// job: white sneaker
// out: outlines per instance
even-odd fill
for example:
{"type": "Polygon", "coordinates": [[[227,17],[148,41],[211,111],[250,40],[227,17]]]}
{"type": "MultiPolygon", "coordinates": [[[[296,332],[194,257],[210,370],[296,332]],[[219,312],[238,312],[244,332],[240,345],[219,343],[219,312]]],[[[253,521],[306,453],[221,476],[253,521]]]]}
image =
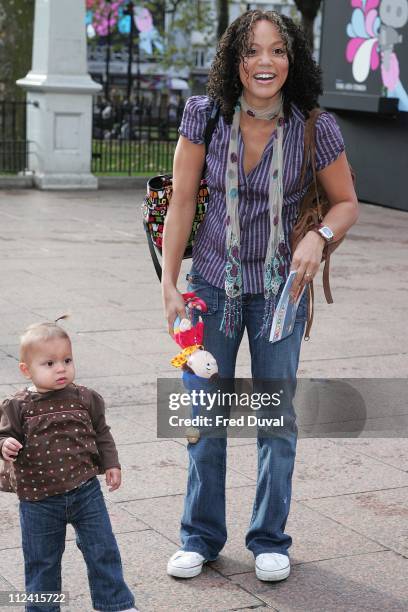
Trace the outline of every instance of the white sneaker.
{"type": "Polygon", "coordinates": [[[175,577],[184,578],[191,578],[200,574],[202,570],[203,564],[207,561],[201,554],[194,552],[179,550],[169,559],[167,567],[167,574],[175,577]]]}
{"type": "Polygon", "coordinates": [[[290,573],[290,565],[289,558],[285,555],[278,553],[262,553],[257,556],[255,562],[256,577],[263,581],[277,581],[282,580],[288,577],[290,573]]]}

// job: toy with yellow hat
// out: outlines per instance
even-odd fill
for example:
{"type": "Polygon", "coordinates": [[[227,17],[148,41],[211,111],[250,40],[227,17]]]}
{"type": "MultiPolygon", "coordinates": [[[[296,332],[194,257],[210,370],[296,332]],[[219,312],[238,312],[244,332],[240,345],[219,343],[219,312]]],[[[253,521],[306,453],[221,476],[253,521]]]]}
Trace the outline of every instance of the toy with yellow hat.
{"type": "MultiPolygon", "coordinates": [[[[184,385],[188,391],[206,388],[209,382],[218,376],[218,368],[217,363],[214,357],[210,352],[206,351],[203,345],[204,328],[204,324],[201,316],[198,317],[198,321],[194,326],[192,322],[194,308],[195,309],[205,313],[207,310],[207,306],[203,299],[196,296],[193,292],[182,294],[186,305],[186,317],[181,319],[177,317],[174,323],[174,333],[173,338],[182,349],[171,361],[173,366],[182,370],[182,377],[184,385]]],[[[199,431],[194,428],[186,437],[191,444],[197,442],[200,436],[199,431]]]]}

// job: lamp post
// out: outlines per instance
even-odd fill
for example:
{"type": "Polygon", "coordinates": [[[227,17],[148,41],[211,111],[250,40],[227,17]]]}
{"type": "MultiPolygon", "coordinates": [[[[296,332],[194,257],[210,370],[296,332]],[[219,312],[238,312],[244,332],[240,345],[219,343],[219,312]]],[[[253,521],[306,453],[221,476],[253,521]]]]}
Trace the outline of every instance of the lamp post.
{"type": "Polygon", "coordinates": [[[137,36],[136,55],[136,65],[137,69],[136,80],[136,90],[137,104],[139,107],[140,101],[140,52],[139,37],[139,33],[137,29],[136,31],[137,36]]]}
{"type": "Polygon", "coordinates": [[[134,4],[132,1],[128,1],[124,14],[130,16],[130,27],[128,49],[128,59],[127,82],[127,100],[130,101],[130,99],[132,88],[132,81],[133,77],[132,73],[133,53],[133,41],[135,33],[134,16],[134,4]]]}
{"type": "Polygon", "coordinates": [[[107,25],[107,42],[106,40],[107,47],[106,51],[105,72],[105,99],[109,101],[110,94],[109,96],[110,80],[110,70],[111,48],[111,23],[112,9],[111,4],[112,0],[105,0],[109,3],[110,9],[108,14],[107,25]]]}

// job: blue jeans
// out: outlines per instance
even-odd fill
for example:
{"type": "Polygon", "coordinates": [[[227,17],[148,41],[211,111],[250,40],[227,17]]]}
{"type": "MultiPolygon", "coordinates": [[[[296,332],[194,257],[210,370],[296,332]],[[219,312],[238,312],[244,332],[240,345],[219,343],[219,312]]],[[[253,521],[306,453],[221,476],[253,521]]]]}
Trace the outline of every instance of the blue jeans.
{"type": "MultiPolygon", "coordinates": [[[[20,518],[25,568],[25,586],[28,593],[61,591],[61,561],[65,546],[66,528],[67,523],[71,523],[75,529],[77,546],[81,551],[86,563],[93,606],[98,611],[120,611],[134,607],[134,597],[124,581],[120,555],[98,479],[95,476],[82,485],[66,493],[57,495],[38,501],[20,501],[20,518]]],[[[59,612],[60,604],[47,606],[28,605],[25,611],[59,612]]]]}
{"type": "MultiPolygon", "coordinates": [[[[219,330],[223,314],[225,292],[206,282],[193,266],[188,278],[189,290],[193,291],[207,303],[208,312],[202,315],[204,322],[204,346],[217,360],[220,377],[234,379],[236,359],[245,327],[248,334],[251,359],[252,378],[257,379],[285,379],[293,382],[294,393],[301,344],[307,313],[307,298],[305,293],[299,305],[293,334],[274,344],[259,335],[264,309],[264,294],[243,294],[243,327],[237,338],[228,338],[219,330]]],[[[188,444],[189,461],[188,480],[180,533],[183,550],[199,552],[208,560],[215,560],[227,540],[225,513],[226,437],[208,437],[202,436],[196,444],[188,444]]],[[[246,546],[255,556],[267,552],[276,552],[287,555],[292,539],[284,531],[290,507],[291,493],[291,484],[296,452],[297,428],[295,423],[288,434],[257,438],[258,460],[257,487],[249,529],[246,536],[246,546]]],[[[290,410],[295,413],[290,399],[290,410]]]]}

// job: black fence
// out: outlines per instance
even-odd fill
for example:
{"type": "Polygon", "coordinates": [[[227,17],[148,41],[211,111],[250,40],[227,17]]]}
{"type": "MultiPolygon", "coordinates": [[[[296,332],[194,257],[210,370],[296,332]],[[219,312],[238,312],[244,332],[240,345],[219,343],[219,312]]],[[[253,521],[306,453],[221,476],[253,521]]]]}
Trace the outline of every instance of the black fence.
{"type": "Polygon", "coordinates": [[[25,171],[28,167],[28,144],[26,136],[26,116],[27,102],[13,101],[0,101],[0,173],[15,173],[25,171]]]}
{"type": "MultiPolygon", "coordinates": [[[[92,172],[99,174],[126,175],[148,175],[171,171],[174,152],[178,136],[178,130],[184,107],[184,100],[178,104],[156,105],[149,104],[142,101],[140,104],[98,104],[93,107],[92,172]]],[[[29,143],[26,136],[26,119],[28,102],[0,101],[0,174],[24,172],[28,167],[29,143]]]]}
{"type": "Polygon", "coordinates": [[[93,119],[92,173],[100,174],[127,175],[147,175],[171,171],[174,152],[178,136],[178,128],[183,113],[184,103],[155,106],[143,102],[139,104],[128,104],[112,105],[107,103],[94,106],[93,119]]]}

